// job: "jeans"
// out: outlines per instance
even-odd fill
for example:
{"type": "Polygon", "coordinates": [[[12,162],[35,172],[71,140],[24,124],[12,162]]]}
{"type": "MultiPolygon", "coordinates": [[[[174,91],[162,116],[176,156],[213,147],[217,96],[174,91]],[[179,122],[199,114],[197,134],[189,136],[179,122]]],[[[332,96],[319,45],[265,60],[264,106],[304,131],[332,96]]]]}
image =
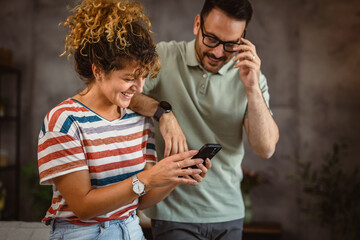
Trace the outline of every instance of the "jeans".
{"type": "Polygon", "coordinates": [[[129,218],[121,220],[113,220],[93,225],[78,225],[72,224],[64,220],[60,220],[56,219],[52,220],[50,234],[50,240],[146,240],[144,236],[140,225],[139,224],[139,219],[134,212],[129,218]]]}
{"type": "Polygon", "coordinates": [[[242,240],[243,220],[244,219],[240,219],[226,222],[210,223],[186,223],[167,221],[158,220],[152,219],[152,231],[154,239],[159,240],[242,240]]]}

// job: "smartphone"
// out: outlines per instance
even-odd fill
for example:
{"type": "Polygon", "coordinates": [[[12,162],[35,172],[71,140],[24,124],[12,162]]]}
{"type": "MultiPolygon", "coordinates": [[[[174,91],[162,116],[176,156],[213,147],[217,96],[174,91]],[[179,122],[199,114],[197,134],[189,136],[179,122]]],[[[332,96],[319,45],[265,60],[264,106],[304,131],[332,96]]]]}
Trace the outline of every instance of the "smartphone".
{"type": "MultiPolygon", "coordinates": [[[[192,159],[196,158],[200,158],[204,160],[204,162],[206,158],[212,159],[222,148],[223,147],[219,144],[209,144],[209,143],[202,146],[199,151],[196,155],[192,157],[192,159]]],[[[197,166],[195,165],[192,166],[192,168],[197,168],[197,166]]],[[[205,163],[204,164],[205,166],[205,163]]]]}

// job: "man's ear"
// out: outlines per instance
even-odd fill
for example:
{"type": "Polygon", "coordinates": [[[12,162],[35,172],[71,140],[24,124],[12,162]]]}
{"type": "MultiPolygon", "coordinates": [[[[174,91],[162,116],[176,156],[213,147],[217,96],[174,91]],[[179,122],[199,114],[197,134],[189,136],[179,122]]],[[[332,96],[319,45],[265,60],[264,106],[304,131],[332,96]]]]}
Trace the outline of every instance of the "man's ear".
{"type": "Polygon", "coordinates": [[[200,27],[200,18],[201,20],[200,15],[199,13],[198,15],[196,15],[194,22],[194,26],[193,31],[194,35],[197,35],[199,31],[200,27]]]}

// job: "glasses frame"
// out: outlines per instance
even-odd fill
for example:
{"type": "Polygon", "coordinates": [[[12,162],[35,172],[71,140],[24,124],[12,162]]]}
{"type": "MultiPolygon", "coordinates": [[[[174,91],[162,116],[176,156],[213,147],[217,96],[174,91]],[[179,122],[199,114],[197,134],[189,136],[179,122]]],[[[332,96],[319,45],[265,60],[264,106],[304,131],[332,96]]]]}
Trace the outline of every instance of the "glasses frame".
{"type": "MultiPolygon", "coordinates": [[[[201,15],[200,20],[200,27],[203,39],[202,38],[202,43],[206,46],[210,48],[215,48],[219,45],[222,44],[223,46],[223,51],[231,53],[236,52],[238,51],[234,51],[226,50],[225,47],[226,44],[234,44],[239,45],[243,44],[243,42],[237,43],[238,42],[228,41],[223,41],[214,36],[208,35],[204,33],[203,27],[203,19],[201,15]],[[209,45],[205,43],[205,37],[213,39],[217,41],[218,41],[216,45],[212,46],[209,45]]],[[[243,34],[242,37],[243,38],[245,38],[246,34],[246,29],[245,29],[243,34]]]]}

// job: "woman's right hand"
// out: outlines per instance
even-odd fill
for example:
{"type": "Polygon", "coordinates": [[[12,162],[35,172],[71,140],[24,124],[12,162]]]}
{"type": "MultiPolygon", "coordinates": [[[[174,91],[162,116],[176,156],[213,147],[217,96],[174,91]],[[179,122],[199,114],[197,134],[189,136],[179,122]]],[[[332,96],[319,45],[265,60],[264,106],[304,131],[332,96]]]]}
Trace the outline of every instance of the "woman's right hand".
{"type": "Polygon", "coordinates": [[[187,176],[197,174],[201,174],[203,170],[199,169],[188,168],[188,167],[199,164],[203,163],[203,160],[199,158],[195,159],[190,159],[199,151],[195,150],[184,152],[170,156],[165,158],[160,161],[155,165],[148,170],[143,171],[137,174],[139,179],[144,183],[146,187],[146,192],[152,188],[157,187],[161,187],[172,184],[184,184],[197,185],[199,182],[193,179],[184,177],[187,176]]]}

